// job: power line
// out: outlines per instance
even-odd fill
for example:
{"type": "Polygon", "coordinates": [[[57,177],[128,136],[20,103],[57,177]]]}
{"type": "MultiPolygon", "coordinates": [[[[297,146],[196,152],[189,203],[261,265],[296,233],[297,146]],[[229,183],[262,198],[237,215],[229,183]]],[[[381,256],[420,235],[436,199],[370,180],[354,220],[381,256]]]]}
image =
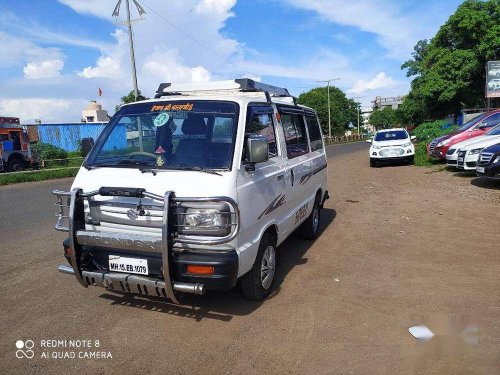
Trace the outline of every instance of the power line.
{"type": "Polygon", "coordinates": [[[221,55],[210,48],[200,41],[183,30],[178,26],[163,16],[143,0],[141,0],[142,4],[153,13],[169,25],[188,38],[215,56],[227,63],[237,68],[242,69],[243,72],[248,75],[253,75],[258,76],[260,75],[247,71],[242,67],[226,58],[226,57],[221,55]]]}

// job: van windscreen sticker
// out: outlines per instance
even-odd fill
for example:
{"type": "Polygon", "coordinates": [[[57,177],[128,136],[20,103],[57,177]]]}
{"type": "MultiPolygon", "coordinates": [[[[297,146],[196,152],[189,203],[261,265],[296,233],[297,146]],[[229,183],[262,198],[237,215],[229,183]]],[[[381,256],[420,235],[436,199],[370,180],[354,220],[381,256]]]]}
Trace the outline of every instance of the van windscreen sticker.
{"type": "Polygon", "coordinates": [[[163,125],[167,123],[170,117],[170,115],[166,112],[164,111],[159,113],[159,115],[155,117],[154,122],[154,126],[157,127],[163,126],[163,125]]]}
{"type": "Polygon", "coordinates": [[[174,104],[170,103],[169,104],[161,105],[153,105],[151,108],[151,112],[156,111],[192,111],[194,106],[193,103],[178,104],[174,104]]]}

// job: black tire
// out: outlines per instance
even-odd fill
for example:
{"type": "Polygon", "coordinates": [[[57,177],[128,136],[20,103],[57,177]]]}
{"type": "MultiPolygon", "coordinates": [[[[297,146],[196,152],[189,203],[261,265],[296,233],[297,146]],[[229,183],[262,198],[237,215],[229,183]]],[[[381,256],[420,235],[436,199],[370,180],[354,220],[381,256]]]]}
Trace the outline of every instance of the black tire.
{"type": "Polygon", "coordinates": [[[18,159],[11,159],[8,163],[8,171],[11,172],[16,172],[25,170],[25,164],[22,160],[18,159]]]}
{"type": "Polygon", "coordinates": [[[275,280],[277,264],[277,255],[276,242],[274,238],[271,234],[267,233],[263,235],[263,236],[260,242],[257,256],[252,269],[241,278],[241,287],[242,293],[247,299],[260,301],[266,298],[271,292],[275,280]],[[266,250],[270,248],[273,248],[270,251],[274,252],[274,268],[270,279],[268,279],[264,282],[262,269],[261,269],[268,259],[266,250]],[[266,254],[266,259],[263,263],[263,258],[266,254]]]}
{"type": "Polygon", "coordinates": [[[375,162],[373,159],[370,159],[370,167],[372,167],[372,168],[377,166],[376,160],[375,162]]]}
{"type": "Polygon", "coordinates": [[[299,229],[299,233],[301,237],[308,240],[312,240],[316,239],[319,233],[320,222],[321,214],[320,199],[321,199],[319,194],[315,200],[313,208],[309,216],[301,225],[299,229]]]}
{"type": "Polygon", "coordinates": [[[413,165],[414,163],[414,157],[411,157],[408,163],[409,165],[413,165]]]}

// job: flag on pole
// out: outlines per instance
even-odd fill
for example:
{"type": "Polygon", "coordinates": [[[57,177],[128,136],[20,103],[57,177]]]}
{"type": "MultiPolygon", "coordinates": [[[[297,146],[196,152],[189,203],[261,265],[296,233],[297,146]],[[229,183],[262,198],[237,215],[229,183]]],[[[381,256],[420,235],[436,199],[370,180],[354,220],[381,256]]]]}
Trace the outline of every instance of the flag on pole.
{"type": "Polygon", "coordinates": [[[99,87],[98,91],[98,95],[101,96],[102,96],[103,93],[100,87],[99,87]]]}

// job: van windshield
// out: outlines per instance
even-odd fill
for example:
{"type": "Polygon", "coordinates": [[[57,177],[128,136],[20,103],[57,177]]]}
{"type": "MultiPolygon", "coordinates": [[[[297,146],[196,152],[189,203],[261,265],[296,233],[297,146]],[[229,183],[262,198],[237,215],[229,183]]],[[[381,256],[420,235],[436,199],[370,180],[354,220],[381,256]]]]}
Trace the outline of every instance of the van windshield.
{"type": "Polygon", "coordinates": [[[141,103],[124,106],[117,112],[99,138],[86,163],[85,167],[142,167],[158,169],[231,169],[239,108],[236,103],[217,101],[167,101],[141,103]]]}

